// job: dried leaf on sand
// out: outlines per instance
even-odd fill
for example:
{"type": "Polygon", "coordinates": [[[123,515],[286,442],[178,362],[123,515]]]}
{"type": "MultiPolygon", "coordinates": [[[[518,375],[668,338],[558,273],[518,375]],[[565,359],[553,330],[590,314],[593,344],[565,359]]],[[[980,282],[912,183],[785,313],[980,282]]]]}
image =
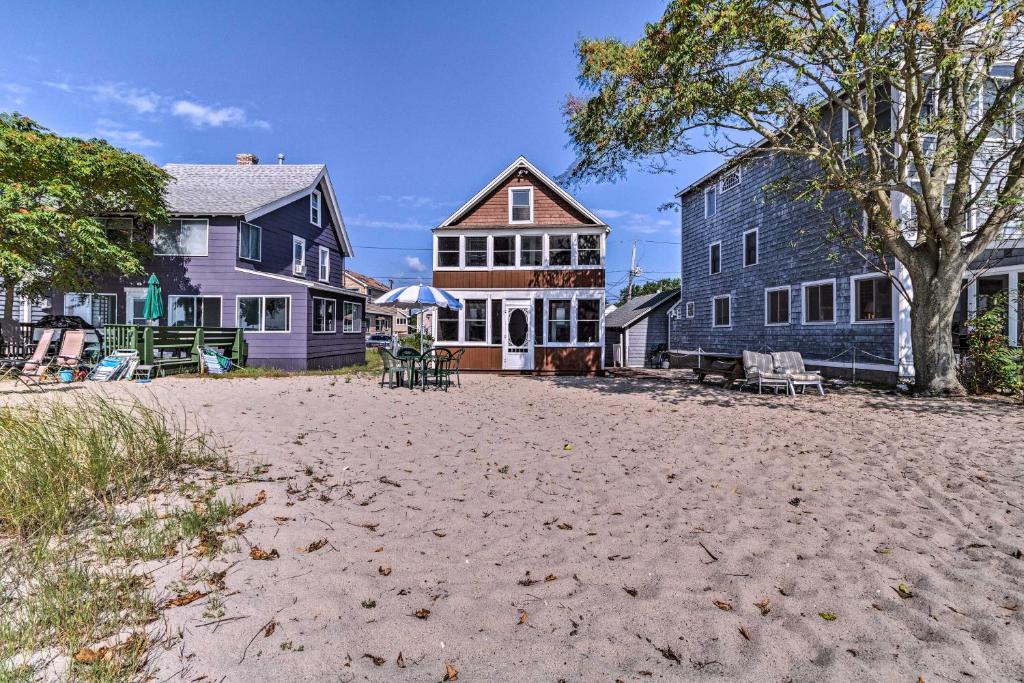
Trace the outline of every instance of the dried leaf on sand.
{"type": "Polygon", "coordinates": [[[767,615],[771,610],[771,606],[769,598],[765,597],[765,598],[758,602],[753,603],[760,611],[763,616],[767,615]]]}
{"type": "Polygon", "coordinates": [[[310,553],[314,552],[324,547],[328,543],[327,538],[321,538],[317,540],[312,542],[306,546],[298,549],[303,552],[310,553]]]}
{"type": "Polygon", "coordinates": [[[420,619],[427,619],[431,613],[430,609],[424,608],[420,608],[414,612],[414,616],[420,619]]]}
{"type": "Polygon", "coordinates": [[[727,602],[718,600],[714,600],[713,603],[716,607],[723,611],[732,611],[733,608],[731,604],[727,602]]]}
{"type": "Polygon", "coordinates": [[[262,549],[258,546],[253,546],[250,551],[250,558],[254,560],[263,561],[271,561],[279,558],[279,552],[275,549],[271,549],[269,552],[262,549]]]}
{"type": "Polygon", "coordinates": [[[385,658],[381,657],[368,653],[364,653],[362,657],[371,659],[371,660],[375,666],[382,666],[385,662],[385,658]]]}
{"type": "Polygon", "coordinates": [[[385,577],[389,576],[392,572],[392,568],[389,566],[378,566],[378,572],[381,576],[385,576],[385,577]]]}
{"type": "Polygon", "coordinates": [[[458,678],[459,672],[452,664],[445,662],[445,673],[443,681],[456,681],[458,678]]]}
{"type": "Polygon", "coordinates": [[[517,625],[524,625],[527,621],[529,616],[527,611],[523,610],[519,610],[520,615],[518,620],[517,625]]]}
{"type": "Polygon", "coordinates": [[[192,591],[166,601],[163,606],[165,608],[183,606],[187,605],[209,594],[208,592],[192,591]]]}

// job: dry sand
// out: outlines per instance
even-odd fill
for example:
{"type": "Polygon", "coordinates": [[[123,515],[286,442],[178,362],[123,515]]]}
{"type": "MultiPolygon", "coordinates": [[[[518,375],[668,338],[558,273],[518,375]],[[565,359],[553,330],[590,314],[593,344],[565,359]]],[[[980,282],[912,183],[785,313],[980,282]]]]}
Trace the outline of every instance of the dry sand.
{"type": "MultiPolygon", "coordinates": [[[[649,379],[467,377],[450,393],[381,389],[368,380],[310,376],[259,380],[164,380],[103,390],[147,396],[202,412],[244,468],[258,461],[270,465],[265,480],[224,492],[249,500],[262,488],[269,499],[242,518],[252,522],[238,551],[212,561],[211,570],[228,569],[221,624],[202,616],[209,599],[164,611],[169,649],[159,648],[153,658],[155,680],[208,681],[439,681],[450,663],[463,681],[801,680],[986,681],[1024,680],[1024,464],[1021,407],[994,400],[926,401],[866,391],[789,398],[649,379]],[[275,561],[251,561],[249,544],[281,553],[275,561]],[[310,554],[297,549],[322,537],[328,545],[310,554]]],[[[187,557],[157,573],[158,586],[204,563],[187,557]]]]}

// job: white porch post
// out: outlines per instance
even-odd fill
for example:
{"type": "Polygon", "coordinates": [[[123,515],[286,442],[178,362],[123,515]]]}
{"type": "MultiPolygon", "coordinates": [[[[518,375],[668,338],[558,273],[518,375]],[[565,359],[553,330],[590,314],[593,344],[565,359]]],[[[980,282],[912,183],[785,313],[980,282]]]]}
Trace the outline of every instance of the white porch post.
{"type": "Polygon", "coordinates": [[[1019,271],[1012,271],[1008,273],[1008,341],[1009,345],[1015,347],[1019,345],[1018,332],[1019,298],[1019,289],[1018,285],[1019,271]]]}
{"type": "MultiPolygon", "coordinates": [[[[900,377],[913,377],[914,371],[911,326],[911,313],[910,300],[900,292],[896,292],[897,312],[895,331],[895,342],[894,346],[895,360],[900,377]]],[[[909,297],[912,297],[912,284],[907,270],[897,260],[895,270],[895,274],[909,297]]]]}
{"type": "Polygon", "coordinates": [[[968,319],[973,319],[977,314],[977,279],[971,273],[972,280],[969,282],[967,292],[967,313],[968,319]]]}

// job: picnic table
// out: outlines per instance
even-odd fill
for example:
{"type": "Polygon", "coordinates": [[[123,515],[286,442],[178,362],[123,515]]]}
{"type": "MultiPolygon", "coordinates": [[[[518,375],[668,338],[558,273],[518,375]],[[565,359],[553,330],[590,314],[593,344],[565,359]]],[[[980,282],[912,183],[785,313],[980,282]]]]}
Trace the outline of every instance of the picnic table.
{"type": "Polygon", "coordinates": [[[730,354],[699,351],[669,351],[664,353],[669,356],[672,367],[689,368],[697,377],[698,383],[702,383],[707,375],[721,376],[724,380],[723,386],[728,389],[737,381],[742,381],[745,377],[742,356],[730,354]]]}

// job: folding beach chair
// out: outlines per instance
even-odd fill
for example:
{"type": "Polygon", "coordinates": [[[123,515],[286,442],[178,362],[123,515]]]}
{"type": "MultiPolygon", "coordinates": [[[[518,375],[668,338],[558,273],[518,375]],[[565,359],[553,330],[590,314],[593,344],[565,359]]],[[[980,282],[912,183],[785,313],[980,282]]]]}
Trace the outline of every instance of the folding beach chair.
{"type": "Polygon", "coordinates": [[[0,378],[6,377],[21,371],[28,364],[43,365],[49,348],[56,330],[44,327],[31,357],[27,358],[8,358],[0,359],[0,378]]]}
{"type": "Polygon", "coordinates": [[[36,362],[28,361],[15,378],[28,387],[40,389],[43,382],[50,378],[56,378],[59,371],[67,369],[74,370],[78,368],[82,361],[86,334],[84,330],[65,330],[62,337],[59,353],[48,361],[36,362]]]}
{"type": "Polygon", "coordinates": [[[133,349],[119,349],[102,359],[90,372],[86,379],[90,381],[115,381],[126,377],[130,379],[129,369],[138,361],[138,352],[133,349]]]}

